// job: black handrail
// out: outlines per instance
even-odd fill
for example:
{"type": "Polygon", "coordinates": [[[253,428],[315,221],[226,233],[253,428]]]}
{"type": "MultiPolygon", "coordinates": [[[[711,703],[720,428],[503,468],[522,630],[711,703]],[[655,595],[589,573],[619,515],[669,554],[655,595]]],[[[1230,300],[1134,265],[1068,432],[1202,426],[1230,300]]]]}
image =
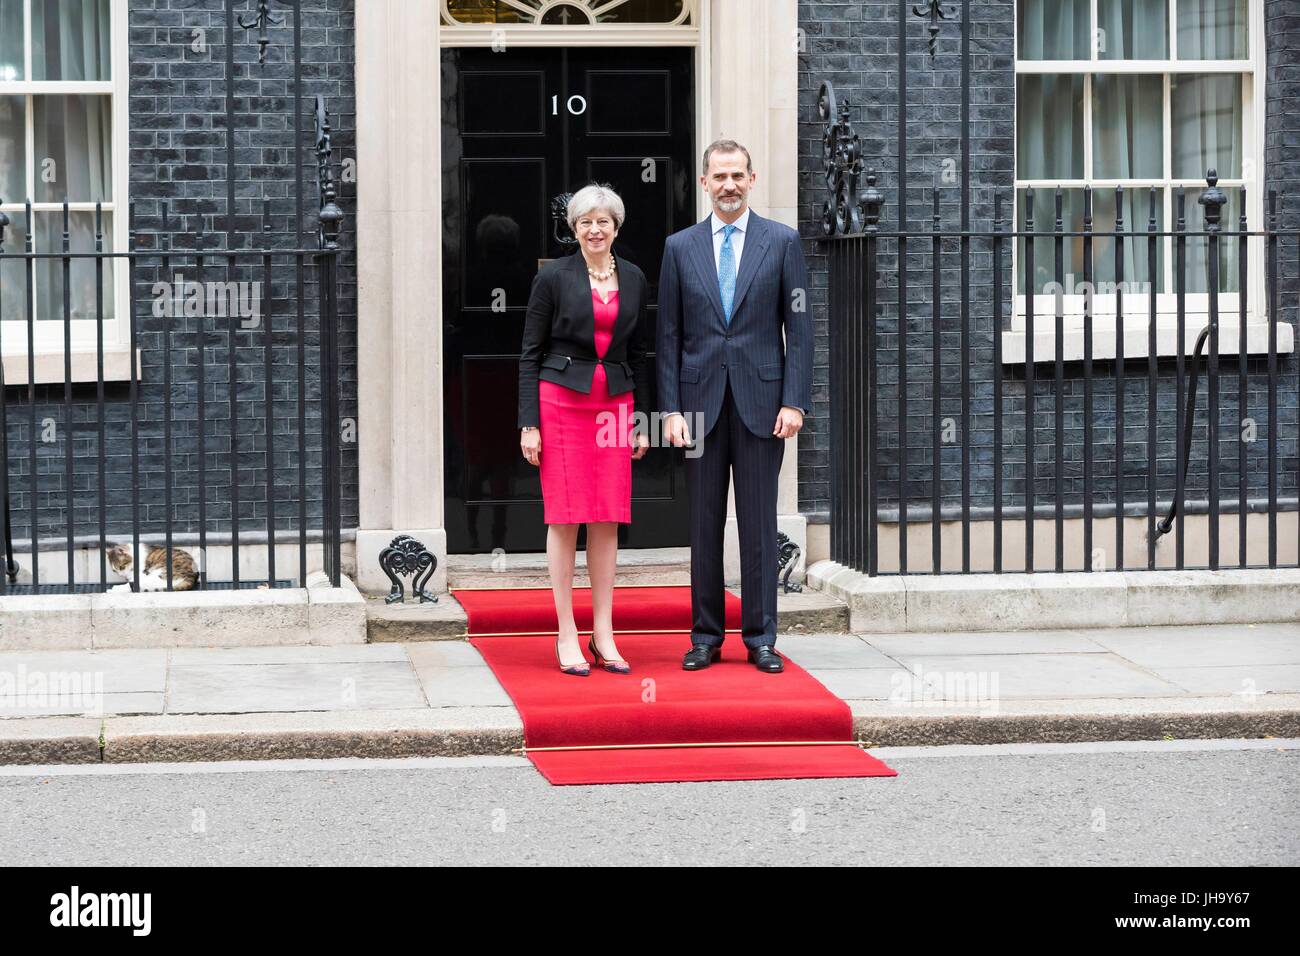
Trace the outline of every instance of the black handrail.
{"type": "MultiPolygon", "coordinates": [[[[1185,487],[1186,474],[1190,464],[1191,435],[1195,412],[1195,405],[1198,380],[1197,365],[1202,353],[1202,349],[1211,331],[1211,326],[1207,325],[1199,334],[1194,349],[1190,366],[1187,403],[1183,430],[1184,442],[1179,467],[1183,480],[1180,486],[1185,487]]],[[[1157,540],[1172,529],[1175,518],[1182,502],[1176,495],[1171,504],[1168,515],[1157,524],[1153,541],[1157,540]]]]}

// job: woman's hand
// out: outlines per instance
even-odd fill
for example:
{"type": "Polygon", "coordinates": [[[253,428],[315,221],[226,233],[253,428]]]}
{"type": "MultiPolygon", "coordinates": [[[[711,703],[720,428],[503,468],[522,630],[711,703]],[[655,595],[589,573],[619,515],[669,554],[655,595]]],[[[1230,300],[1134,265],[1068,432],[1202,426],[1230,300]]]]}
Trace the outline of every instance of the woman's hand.
{"type": "Polygon", "coordinates": [[[649,438],[644,432],[640,431],[635,433],[635,445],[632,454],[633,460],[638,460],[644,457],[648,451],[649,447],[649,438]]]}
{"type": "Polygon", "coordinates": [[[520,446],[523,455],[528,462],[535,466],[539,466],[540,446],[540,429],[535,428],[521,431],[520,446]]]}

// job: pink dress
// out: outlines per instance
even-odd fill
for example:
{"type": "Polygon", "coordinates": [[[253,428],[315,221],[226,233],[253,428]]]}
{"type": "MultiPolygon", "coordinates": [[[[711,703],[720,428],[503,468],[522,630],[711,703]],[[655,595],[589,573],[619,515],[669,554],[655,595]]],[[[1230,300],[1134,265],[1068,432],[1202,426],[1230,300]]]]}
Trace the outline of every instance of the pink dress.
{"type": "MultiPolygon", "coordinates": [[[[609,395],[604,364],[595,365],[590,395],[551,382],[539,381],[541,450],[539,463],[546,525],[594,522],[630,522],[633,395],[629,392],[614,396],[609,395]]],[[[603,357],[611,342],[620,300],[616,290],[606,304],[592,288],[596,355],[603,357]]]]}

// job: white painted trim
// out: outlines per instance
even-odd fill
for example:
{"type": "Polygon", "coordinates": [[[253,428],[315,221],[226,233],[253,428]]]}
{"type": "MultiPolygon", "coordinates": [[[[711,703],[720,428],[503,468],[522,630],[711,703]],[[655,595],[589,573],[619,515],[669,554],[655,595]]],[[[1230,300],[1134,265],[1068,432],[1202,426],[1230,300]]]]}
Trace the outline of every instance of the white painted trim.
{"type": "Polygon", "coordinates": [[[1037,60],[1017,61],[1015,73],[1020,74],[1078,74],[1101,73],[1128,74],[1155,73],[1245,73],[1255,71],[1253,59],[1236,60],[1189,60],[1185,61],[1167,60],[1067,60],[1059,61],[1037,60]]]}
{"type": "MultiPolygon", "coordinates": [[[[1250,54],[1256,70],[1243,83],[1243,96],[1247,96],[1252,113],[1246,126],[1247,142],[1243,144],[1243,172],[1247,194],[1247,212],[1250,228],[1259,229],[1266,225],[1264,193],[1266,163],[1267,67],[1263,2],[1251,3],[1249,30],[1250,54]]],[[[1258,314],[1265,314],[1268,305],[1264,242],[1257,240],[1249,243],[1248,278],[1252,281],[1249,292],[1252,301],[1259,305],[1258,314]]]]}
{"type": "Polygon", "coordinates": [[[31,33],[31,0],[24,0],[24,78],[31,78],[33,71],[31,33]]]}
{"type": "Polygon", "coordinates": [[[1091,180],[1093,172],[1094,161],[1093,152],[1093,124],[1091,120],[1094,108],[1093,95],[1093,73],[1083,75],[1083,115],[1084,119],[1083,128],[1083,174],[1085,180],[1091,180]]]}
{"type": "MultiPolygon", "coordinates": [[[[631,24],[601,24],[596,21],[599,16],[626,4],[630,0],[500,0],[508,6],[523,15],[532,17],[534,22],[514,24],[518,27],[532,28],[555,26],[542,23],[547,13],[554,7],[567,6],[579,9],[587,18],[586,27],[624,26],[665,27],[684,25],[696,15],[700,0],[683,0],[681,11],[671,20],[631,24]]],[[[485,25],[495,28],[506,24],[468,24],[458,21],[450,10],[448,0],[441,0],[439,6],[440,30],[456,30],[485,25]]]]}
{"type": "MultiPolygon", "coordinates": [[[[696,155],[702,155],[704,149],[712,140],[711,131],[714,127],[712,85],[713,80],[712,57],[712,21],[714,0],[698,0],[697,11],[698,41],[695,54],[696,114],[696,155]]],[[[710,210],[701,188],[694,184],[694,193],[696,197],[696,222],[703,220],[710,210]]],[[[699,173],[696,158],[692,157],[689,180],[693,184],[697,183],[699,173]]]]}
{"type": "MultiPolygon", "coordinates": [[[[1053,189],[1059,185],[1062,189],[1081,189],[1090,184],[1094,187],[1094,191],[1108,187],[1113,190],[1117,185],[1127,188],[1148,188],[1153,185],[1159,187],[1170,185],[1175,189],[1181,186],[1198,189],[1207,186],[1204,178],[1163,180],[1147,178],[1123,179],[1069,179],[1063,178],[1050,180],[1036,179],[1016,180],[1016,188],[1044,188],[1053,189]]],[[[1219,187],[1239,186],[1245,184],[1248,180],[1223,177],[1218,180],[1219,187]]]]}
{"type": "MultiPolygon", "coordinates": [[[[113,80],[114,90],[111,108],[113,144],[112,150],[113,174],[113,201],[114,213],[112,222],[113,250],[129,252],[129,194],[130,172],[129,129],[129,19],[128,0],[113,0],[111,15],[111,44],[113,52],[113,80]]],[[[113,324],[112,344],[119,347],[128,354],[132,345],[130,338],[130,306],[129,265],[127,260],[115,260],[116,281],[114,287],[116,320],[113,324]]],[[[105,333],[105,350],[110,344],[107,327],[105,333]]],[[[129,366],[125,372],[130,378],[129,366]]]]}
{"type": "MultiPolygon", "coordinates": [[[[34,114],[29,98],[34,95],[106,95],[110,96],[111,164],[112,199],[99,204],[105,216],[110,218],[110,230],[106,235],[106,246],[113,251],[126,251],[129,243],[129,21],[128,0],[111,0],[109,15],[111,80],[87,82],[29,81],[0,81],[0,95],[25,95],[28,100],[26,107],[27,196],[35,195],[34,114]]],[[[128,263],[124,258],[112,260],[113,278],[106,277],[106,298],[111,295],[115,318],[104,326],[105,381],[126,381],[130,376],[128,263]]],[[[63,382],[63,323],[56,320],[39,320],[40,308],[34,330],[36,382],[63,382]]],[[[3,351],[6,384],[27,384],[26,316],[7,316],[4,320],[3,351]]],[[[73,382],[97,381],[95,356],[96,324],[93,320],[73,320],[71,334],[73,349],[73,382]]],[[[25,4],[25,76],[31,76],[32,64],[30,0],[25,4]]],[[[57,213],[63,209],[63,203],[33,202],[32,212],[57,213]]],[[[9,201],[0,206],[12,218],[25,215],[25,203],[9,201]]],[[[95,212],[95,202],[69,202],[69,212],[95,212]]]]}
{"type": "MultiPolygon", "coordinates": [[[[1127,309],[1123,328],[1125,359],[1144,359],[1149,353],[1149,317],[1130,315],[1127,309]]],[[[1093,332],[1091,353],[1094,361],[1106,361],[1115,359],[1116,323],[1113,313],[1095,316],[1091,324],[1093,332]]],[[[1036,314],[1034,334],[1035,365],[1055,361],[1056,342],[1054,314],[1036,314]]],[[[1240,323],[1234,310],[1219,313],[1219,357],[1238,354],[1240,323]]],[[[1003,364],[1023,365],[1025,361],[1027,333],[1021,322],[1020,327],[1001,332],[1003,364]]],[[[1159,316],[1156,328],[1156,356],[1174,356],[1178,354],[1176,324],[1159,316]]],[[[1064,361],[1078,361],[1084,358],[1084,329],[1077,323],[1066,326],[1062,347],[1064,361]]],[[[1247,355],[1268,355],[1268,327],[1265,323],[1247,320],[1247,355]]],[[[1182,354],[1189,357],[1193,354],[1197,337],[1209,322],[1204,314],[1186,316],[1182,354]]],[[[1294,351],[1294,329],[1289,323],[1282,323],[1278,327],[1276,355],[1285,355],[1294,351]]],[[[1208,342],[1202,354],[1209,356],[1208,342]]]]}
{"type": "Polygon", "coordinates": [[[1169,0],[1168,11],[1168,24],[1170,32],[1168,51],[1171,59],[1177,59],[1178,55],[1177,44],[1178,0],[1169,0]]]}
{"type": "MultiPolygon", "coordinates": [[[[25,81],[0,81],[0,95],[54,94],[61,95],[79,95],[112,94],[117,91],[116,81],[25,81]]],[[[116,44],[115,25],[118,8],[114,5],[110,10],[110,45],[116,44]]],[[[114,51],[112,67],[116,67],[116,55],[114,51]]],[[[120,0],[114,0],[115,5],[120,0]]]]}
{"type": "Polygon", "coordinates": [[[483,25],[444,27],[439,31],[439,45],[444,48],[467,47],[490,47],[495,43],[523,47],[691,46],[699,42],[700,31],[694,27],[675,27],[632,24],[575,26],[553,25],[516,25],[483,25]]]}
{"type": "MultiPolygon", "coordinates": [[[[39,341],[35,361],[35,380],[37,384],[63,384],[65,367],[61,341],[47,343],[44,348],[39,341]]],[[[104,382],[129,382],[131,370],[130,350],[124,345],[106,343],[104,351],[104,382]]],[[[97,353],[93,348],[93,331],[91,337],[92,350],[79,349],[75,340],[72,355],[72,382],[98,382],[97,353]]],[[[28,385],[28,369],[26,348],[20,353],[13,354],[5,353],[3,357],[4,382],[7,387],[28,385]]],[[[136,349],[136,369],[142,368],[142,350],[136,349]]]]}

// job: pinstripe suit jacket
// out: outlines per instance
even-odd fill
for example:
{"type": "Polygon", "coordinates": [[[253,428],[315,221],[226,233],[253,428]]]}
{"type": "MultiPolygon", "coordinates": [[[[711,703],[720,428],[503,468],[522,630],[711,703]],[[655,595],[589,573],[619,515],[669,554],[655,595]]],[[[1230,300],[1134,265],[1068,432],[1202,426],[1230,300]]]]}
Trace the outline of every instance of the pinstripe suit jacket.
{"type": "Polygon", "coordinates": [[[666,242],[658,292],[657,356],[659,408],[668,412],[699,413],[704,416],[697,439],[704,437],[716,422],[728,379],[740,416],[751,433],[770,438],[781,406],[811,409],[813,336],[807,300],[808,273],[797,231],[751,212],[738,273],[730,325],[725,322],[708,219],[670,236],[666,242]]]}

